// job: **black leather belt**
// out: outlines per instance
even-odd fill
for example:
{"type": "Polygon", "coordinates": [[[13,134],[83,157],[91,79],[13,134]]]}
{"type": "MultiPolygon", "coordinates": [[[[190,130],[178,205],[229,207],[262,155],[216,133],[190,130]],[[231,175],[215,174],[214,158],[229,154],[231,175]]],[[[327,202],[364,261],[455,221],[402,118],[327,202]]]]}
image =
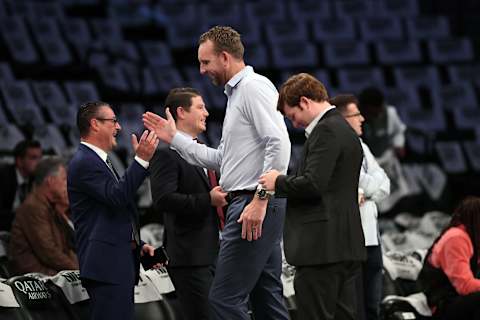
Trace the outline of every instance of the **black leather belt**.
{"type": "Polygon", "coordinates": [[[255,193],[255,190],[236,190],[228,192],[226,199],[229,203],[235,198],[239,196],[246,195],[252,195],[252,197],[255,193]]]}

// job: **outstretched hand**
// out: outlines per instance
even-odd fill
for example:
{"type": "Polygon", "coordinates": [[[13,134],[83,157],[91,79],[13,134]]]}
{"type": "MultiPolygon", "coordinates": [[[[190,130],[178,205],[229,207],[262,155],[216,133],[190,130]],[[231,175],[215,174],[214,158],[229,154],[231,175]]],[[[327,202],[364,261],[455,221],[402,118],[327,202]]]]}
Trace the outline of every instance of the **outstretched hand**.
{"type": "Polygon", "coordinates": [[[159,143],[156,133],[152,131],[145,130],[142,135],[138,142],[136,135],[132,134],[131,138],[132,146],[137,156],[143,160],[148,161],[152,158],[155,151],[159,143]]]}
{"type": "Polygon", "coordinates": [[[170,112],[169,108],[166,108],[166,119],[156,114],[151,112],[147,112],[143,114],[143,121],[146,128],[150,130],[155,132],[159,139],[169,144],[170,144],[176,132],[176,126],[173,117],[170,112]]]}

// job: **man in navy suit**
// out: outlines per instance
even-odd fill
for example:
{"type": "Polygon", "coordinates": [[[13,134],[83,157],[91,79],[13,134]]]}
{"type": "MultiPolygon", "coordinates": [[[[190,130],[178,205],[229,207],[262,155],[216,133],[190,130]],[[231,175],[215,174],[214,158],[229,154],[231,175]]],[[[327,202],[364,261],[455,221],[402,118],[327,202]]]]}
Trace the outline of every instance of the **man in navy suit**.
{"type": "Polygon", "coordinates": [[[135,207],[134,194],[148,174],[147,168],[159,141],[154,133],[145,131],[138,142],[136,136],[132,134],[132,145],[136,153],[135,159],[127,169],[122,178],[117,174],[107,154],[116,146],[116,136],[121,128],[113,111],[106,102],[88,102],[81,106],[77,114],[77,124],[81,139],[81,144],[69,164],[67,181],[70,204],[75,230],[75,238],[82,282],[90,297],[91,319],[133,319],[134,304],[133,289],[138,280],[139,272],[139,257],[144,254],[153,255],[154,248],[140,241],[138,215],[135,207]]]}

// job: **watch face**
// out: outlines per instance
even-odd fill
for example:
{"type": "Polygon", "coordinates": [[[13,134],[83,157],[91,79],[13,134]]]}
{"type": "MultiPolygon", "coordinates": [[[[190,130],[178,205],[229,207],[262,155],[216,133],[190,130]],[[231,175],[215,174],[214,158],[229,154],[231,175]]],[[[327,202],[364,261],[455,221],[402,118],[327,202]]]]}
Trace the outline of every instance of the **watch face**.
{"type": "Polygon", "coordinates": [[[267,195],[267,193],[265,189],[262,189],[258,190],[257,194],[260,199],[265,199],[267,195]]]}

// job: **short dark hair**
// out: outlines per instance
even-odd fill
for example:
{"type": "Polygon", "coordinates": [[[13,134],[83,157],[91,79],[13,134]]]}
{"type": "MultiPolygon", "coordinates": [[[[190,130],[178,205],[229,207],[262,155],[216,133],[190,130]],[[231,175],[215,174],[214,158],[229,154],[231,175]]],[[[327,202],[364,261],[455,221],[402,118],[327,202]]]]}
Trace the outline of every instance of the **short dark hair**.
{"type": "Polygon", "coordinates": [[[77,113],[77,127],[82,138],[87,136],[90,130],[90,121],[97,116],[99,109],[104,106],[111,107],[108,103],[100,101],[91,101],[85,103],[81,105],[77,113]]]}
{"type": "Polygon", "coordinates": [[[340,94],[330,99],[330,104],[334,105],[340,113],[345,114],[347,111],[347,106],[352,103],[357,105],[358,107],[358,100],[354,95],[350,94],[340,94]]]}
{"type": "Polygon", "coordinates": [[[312,75],[305,73],[300,73],[290,77],[280,88],[277,108],[283,115],[285,104],[291,107],[298,106],[301,98],[303,96],[317,102],[321,102],[328,101],[328,94],[326,89],[322,82],[321,82],[312,75]]]}
{"type": "Polygon", "coordinates": [[[198,44],[200,45],[208,40],[212,41],[214,45],[214,49],[217,54],[219,54],[224,51],[230,54],[237,59],[243,60],[244,52],[244,46],[241,40],[240,34],[234,29],[228,26],[215,26],[200,36],[198,44]]]}
{"type": "Polygon", "coordinates": [[[177,111],[178,107],[182,107],[188,111],[192,104],[192,97],[200,96],[200,92],[195,89],[188,87],[183,87],[181,88],[175,88],[170,90],[165,101],[165,108],[169,108],[170,111],[175,121],[178,119],[177,115],[177,111]]]}
{"type": "Polygon", "coordinates": [[[24,140],[18,143],[17,144],[14,148],[13,153],[15,159],[19,158],[23,158],[26,154],[27,150],[33,148],[41,148],[41,144],[37,140],[33,140],[27,139],[29,140],[24,140]]]}
{"type": "Polygon", "coordinates": [[[55,176],[59,174],[60,167],[65,166],[65,162],[61,157],[55,156],[50,156],[48,157],[44,157],[38,164],[35,170],[33,183],[37,186],[41,185],[44,181],[44,180],[50,176],[55,176]]]}

